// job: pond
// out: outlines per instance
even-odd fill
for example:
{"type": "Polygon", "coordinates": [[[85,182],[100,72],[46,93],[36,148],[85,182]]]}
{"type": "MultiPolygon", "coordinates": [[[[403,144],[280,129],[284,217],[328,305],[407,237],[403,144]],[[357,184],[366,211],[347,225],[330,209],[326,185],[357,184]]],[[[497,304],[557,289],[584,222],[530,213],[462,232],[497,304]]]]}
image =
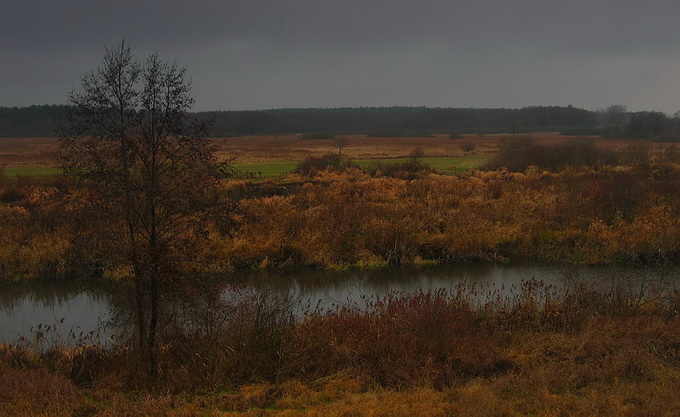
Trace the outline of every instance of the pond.
{"type": "MultiPolygon", "coordinates": [[[[514,262],[506,264],[474,263],[424,268],[398,268],[361,271],[328,272],[312,271],[294,271],[274,273],[260,272],[241,272],[229,278],[225,283],[241,285],[255,292],[266,291],[290,295],[302,305],[319,305],[326,307],[336,304],[352,304],[361,307],[367,298],[384,296],[392,292],[412,293],[422,290],[452,289],[461,284],[478,286],[480,294],[509,294],[527,280],[533,279],[558,288],[566,288],[577,283],[586,283],[593,288],[605,290],[614,283],[629,285],[634,293],[641,287],[641,283],[655,283],[674,287],[680,280],[680,268],[652,266],[639,267],[625,266],[581,266],[527,262],[514,262]]],[[[33,342],[48,343],[56,340],[65,343],[75,343],[79,340],[98,337],[102,340],[114,337],[107,324],[111,318],[113,306],[129,295],[114,284],[103,282],[68,282],[38,281],[40,282],[0,283],[0,343],[16,343],[22,340],[33,342]]]]}

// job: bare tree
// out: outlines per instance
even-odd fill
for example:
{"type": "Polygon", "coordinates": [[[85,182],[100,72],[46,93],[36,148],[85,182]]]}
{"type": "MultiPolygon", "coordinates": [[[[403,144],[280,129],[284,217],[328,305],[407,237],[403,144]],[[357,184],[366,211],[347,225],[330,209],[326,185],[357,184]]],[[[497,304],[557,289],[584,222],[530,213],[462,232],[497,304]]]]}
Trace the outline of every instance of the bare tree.
{"type": "Polygon", "coordinates": [[[341,156],[343,148],[346,147],[347,143],[347,137],[343,135],[337,135],[334,140],[335,144],[338,148],[338,155],[341,156]]]}
{"type": "Polygon", "coordinates": [[[107,226],[108,234],[100,238],[109,240],[131,266],[135,280],[137,336],[140,352],[154,370],[155,366],[155,352],[159,315],[159,288],[170,278],[175,255],[171,246],[178,237],[196,227],[198,214],[206,207],[218,168],[214,155],[215,147],[207,137],[207,126],[190,121],[187,112],[194,103],[185,69],[152,55],[142,63],[135,61],[130,47],[123,41],[120,45],[106,51],[102,66],[82,79],[82,91],[69,93],[69,100],[72,105],[65,123],[60,129],[60,156],[64,172],[90,185],[96,194],[93,205],[107,226]]]}

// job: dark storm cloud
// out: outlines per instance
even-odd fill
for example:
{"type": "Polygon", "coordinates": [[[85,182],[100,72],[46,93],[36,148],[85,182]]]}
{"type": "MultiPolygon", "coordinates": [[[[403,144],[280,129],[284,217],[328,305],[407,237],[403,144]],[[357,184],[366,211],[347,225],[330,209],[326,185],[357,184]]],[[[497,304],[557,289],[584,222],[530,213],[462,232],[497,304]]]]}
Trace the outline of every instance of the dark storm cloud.
{"type": "Polygon", "coordinates": [[[307,0],[275,1],[55,1],[8,0],[0,4],[0,105],[23,105],[63,101],[68,90],[77,85],[84,72],[98,66],[104,47],[128,39],[140,56],[154,51],[188,66],[201,109],[227,109],[305,106],[412,105],[451,106],[519,106],[535,104],[575,105],[592,108],[618,102],[637,108],[674,111],[680,88],[674,77],[680,70],[680,1],[515,1],[505,0],[433,1],[307,0]]]}

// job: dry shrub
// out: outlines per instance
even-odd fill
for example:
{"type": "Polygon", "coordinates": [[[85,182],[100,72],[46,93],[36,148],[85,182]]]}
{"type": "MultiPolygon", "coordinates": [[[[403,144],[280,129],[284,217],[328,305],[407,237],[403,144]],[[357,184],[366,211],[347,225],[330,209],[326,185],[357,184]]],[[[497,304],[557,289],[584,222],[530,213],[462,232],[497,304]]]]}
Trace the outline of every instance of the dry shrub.
{"type": "Polygon", "coordinates": [[[320,157],[309,156],[299,163],[297,167],[295,168],[294,173],[309,176],[317,174],[322,171],[338,171],[354,166],[350,161],[344,160],[340,154],[333,153],[329,153],[320,157]]]}
{"type": "MultiPolygon", "coordinates": [[[[109,415],[194,415],[198,414],[253,415],[405,415],[642,415],[676,413],[680,408],[677,392],[680,351],[680,322],[675,311],[678,295],[670,291],[652,308],[660,295],[652,291],[640,298],[628,292],[629,301],[623,303],[624,291],[598,295],[585,288],[564,295],[534,280],[503,299],[481,302],[475,288],[412,294],[392,294],[384,298],[364,300],[366,307],[338,307],[326,312],[310,311],[298,323],[292,323],[283,304],[273,297],[248,298],[249,294],[234,294],[227,310],[215,311],[215,304],[206,303],[194,322],[184,321],[172,330],[159,355],[160,373],[153,379],[143,379],[133,357],[88,347],[72,350],[49,350],[41,354],[11,346],[0,348],[0,372],[10,378],[0,379],[1,391],[0,411],[38,415],[70,415],[74,413],[109,415]],[[78,391],[75,384],[92,387],[78,391]]],[[[196,299],[205,299],[204,294],[196,293],[196,299]]]]}
{"type": "Polygon", "coordinates": [[[126,358],[126,383],[128,387],[143,389],[152,388],[175,393],[200,390],[230,389],[246,384],[264,380],[275,381],[279,379],[285,354],[283,344],[293,324],[292,302],[289,297],[265,289],[258,293],[253,291],[236,287],[224,288],[219,291],[209,287],[203,288],[180,286],[175,297],[164,296],[172,306],[165,310],[159,334],[158,364],[157,375],[139,375],[135,356],[126,358]]]}
{"type": "MultiPolygon", "coordinates": [[[[349,265],[376,265],[467,260],[502,260],[518,256],[583,263],[596,263],[617,261],[654,262],[675,261],[680,255],[680,225],[677,207],[680,188],[677,165],[667,164],[650,168],[620,167],[576,168],[550,173],[533,168],[521,174],[504,171],[478,172],[459,177],[422,173],[409,180],[385,177],[373,178],[354,169],[346,172],[324,172],[311,178],[293,175],[284,183],[224,183],[221,193],[224,206],[217,207],[200,234],[181,236],[172,249],[188,255],[175,265],[184,272],[223,272],[238,268],[286,268],[309,267],[334,268],[349,265]]],[[[103,259],[115,270],[121,264],[98,239],[105,231],[92,228],[95,219],[88,218],[79,201],[88,198],[88,192],[68,184],[22,184],[26,198],[11,205],[0,204],[0,219],[6,226],[0,240],[0,273],[5,277],[67,276],[84,269],[87,276],[92,272],[92,259],[103,259]]]]}
{"type": "Polygon", "coordinates": [[[313,314],[296,328],[293,340],[297,347],[293,368],[304,367],[306,376],[321,376],[335,373],[345,369],[353,369],[356,374],[364,375],[384,387],[446,386],[460,380],[503,373],[511,370],[513,365],[500,352],[497,346],[485,331],[477,326],[475,317],[468,300],[445,291],[406,295],[393,293],[383,299],[369,300],[367,309],[339,307],[327,314],[313,314]],[[481,345],[486,346],[483,351],[476,348],[481,345]]]}

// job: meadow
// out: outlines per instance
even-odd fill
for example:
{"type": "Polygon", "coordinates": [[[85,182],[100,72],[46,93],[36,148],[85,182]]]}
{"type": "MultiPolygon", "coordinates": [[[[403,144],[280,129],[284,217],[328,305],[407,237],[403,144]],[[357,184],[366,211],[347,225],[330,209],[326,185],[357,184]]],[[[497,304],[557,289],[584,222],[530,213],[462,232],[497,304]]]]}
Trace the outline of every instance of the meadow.
{"type": "MultiPolygon", "coordinates": [[[[342,150],[343,156],[364,168],[370,168],[379,161],[387,163],[403,163],[414,149],[422,149],[427,152],[421,161],[439,172],[451,174],[479,167],[488,160],[490,153],[494,151],[494,142],[499,136],[480,141],[476,146],[476,152],[467,154],[459,149],[464,139],[450,139],[444,135],[431,138],[372,138],[361,135],[343,137],[345,143],[342,150]]],[[[337,141],[332,139],[306,140],[294,135],[283,135],[279,136],[250,136],[224,139],[218,138],[214,141],[219,144],[218,157],[224,160],[232,160],[237,175],[258,178],[280,178],[294,171],[298,164],[308,157],[318,157],[333,152],[338,152],[337,141]]],[[[6,176],[38,176],[53,175],[60,172],[53,154],[56,149],[56,138],[0,138],[0,166],[6,176]]]]}
{"type": "MultiPolygon", "coordinates": [[[[304,139],[299,135],[246,136],[231,138],[214,138],[215,143],[219,144],[218,158],[231,161],[238,175],[254,178],[281,178],[292,172],[300,162],[309,157],[320,157],[329,153],[339,153],[339,141],[342,141],[342,156],[363,168],[372,168],[378,163],[400,163],[406,161],[414,150],[422,150],[423,155],[420,159],[422,163],[443,174],[459,174],[468,170],[480,168],[498,151],[499,144],[513,136],[509,134],[457,135],[452,139],[447,135],[435,135],[421,138],[413,137],[368,137],[364,135],[352,135],[340,136],[334,139],[304,139]],[[473,151],[463,151],[464,144],[473,144],[473,151]]],[[[56,138],[0,138],[0,166],[5,176],[40,176],[53,175],[59,172],[54,154],[57,144],[56,138]]],[[[618,150],[638,144],[650,142],[628,139],[602,139],[598,137],[588,137],[600,148],[618,150]]],[[[563,143],[574,138],[551,132],[531,134],[539,144],[547,145],[563,143]]]]}

